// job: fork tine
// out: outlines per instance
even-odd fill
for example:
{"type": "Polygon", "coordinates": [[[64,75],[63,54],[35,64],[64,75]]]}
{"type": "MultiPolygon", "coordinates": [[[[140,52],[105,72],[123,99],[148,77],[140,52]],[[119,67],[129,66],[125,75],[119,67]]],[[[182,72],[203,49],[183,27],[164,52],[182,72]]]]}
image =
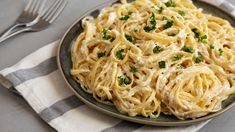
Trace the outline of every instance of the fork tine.
{"type": "Polygon", "coordinates": [[[45,16],[44,18],[47,22],[48,21],[54,16],[58,9],[60,9],[61,6],[64,2],[64,0],[60,0],[60,1],[53,9],[46,18],[45,16]]]}
{"type": "Polygon", "coordinates": [[[33,13],[33,9],[34,10],[37,3],[37,0],[33,0],[32,4],[29,8],[28,12],[31,13],[33,13]]]}
{"type": "Polygon", "coordinates": [[[51,4],[44,12],[44,14],[43,12],[41,16],[44,18],[45,18],[50,14],[53,9],[60,1],[61,0],[57,0],[51,4]]]}
{"type": "Polygon", "coordinates": [[[33,0],[30,0],[27,4],[24,10],[24,11],[28,11],[29,9],[30,6],[31,8],[33,0]]]}
{"type": "Polygon", "coordinates": [[[61,13],[66,6],[67,5],[67,1],[63,1],[63,3],[60,7],[56,13],[55,11],[55,13],[50,19],[49,21],[48,19],[49,23],[51,23],[56,20],[56,19],[61,13]]]}
{"type": "Polygon", "coordinates": [[[42,0],[42,2],[38,12],[40,15],[42,13],[46,3],[46,0],[42,0]]]}
{"type": "Polygon", "coordinates": [[[38,13],[39,8],[41,4],[41,0],[37,0],[35,7],[32,12],[33,14],[38,13]]]}

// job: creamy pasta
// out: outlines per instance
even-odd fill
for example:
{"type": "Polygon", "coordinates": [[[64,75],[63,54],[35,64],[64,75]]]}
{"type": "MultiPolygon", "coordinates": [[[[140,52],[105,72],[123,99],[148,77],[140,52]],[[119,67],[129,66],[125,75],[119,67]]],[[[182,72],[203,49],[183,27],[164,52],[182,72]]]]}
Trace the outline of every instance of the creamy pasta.
{"type": "Polygon", "coordinates": [[[125,0],[121,0],[121,2],[105,8],[100,13],[97,18],[89,17],[84,18],[82,22],[82,26],[84,30],[78,37],[72,48],[71,57],[73,65],[71,73],[84,90],[92,95],[98,101],[110,105],[114,105],[121,113],[125,113],[131,116],[141,115],[145,117],[156,118],[162,113],[175,115],[178,119],[185,119],[190,118],[194,119],[220,110],[222,102],[230,95],[235,93],[235,30],[228,21],[218,17],[203,13],[201,9],[193,5],[192,1],[188,0],[136,0],[130,3],[125,0]]]}

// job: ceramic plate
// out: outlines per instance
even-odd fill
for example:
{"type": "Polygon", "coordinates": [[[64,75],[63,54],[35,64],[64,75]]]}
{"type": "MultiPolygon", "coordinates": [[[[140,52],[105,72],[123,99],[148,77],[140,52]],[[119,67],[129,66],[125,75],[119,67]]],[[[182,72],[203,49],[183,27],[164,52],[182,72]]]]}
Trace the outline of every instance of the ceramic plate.
{"type": "MultiPolygon", "coordinates": [[[[96,7],[83,15],[82,17],[78,18],[76,22],[70,27],[63,37],[60,43],[57,56],[58,66],[63,77],[66,83],[77,96],[79,99],[89,106],[102,112],[111,116],[138,123],[151,125],[162,126],[176,126],[187,125],[207,120],[219,115],[231,108],[231,107],[235,105],[235,95],[231,95],[228,99],[223,102],[222,106],[223,108],[219,111],[215,113],[212,113],[203,117],[192,120],[193,119],[184,120],[180,120],[173,116],[161,114],[157,119],[152,119],[141,116],[131,117],[127,116],[129,115],[122,114],[113,106],[109,106],[98,102],[89,94],[82,90],[79,83],[76,82],[72,77],[70,73],[70,70],[72,66],[71,57],[70,59],[71,51],[71,47],[73,43],[74,39],[76,39],[79,34],[83,31],[81,24],[81,20],[86,16],[92,16],[96,18],[101,10],[102,9],[107,6],[109,6],[116,2],[108,2],[96,7]]],[[[234,27],[235,23],[235,22],[232,17],[228,14],[219,9],[218,8],[208,4],[196,1],[194,1],[194,2],[196,6],[204,9],[204,12],[210,13],[216,16],[218,16],[228,20],[234,27]]],[[[130,3],[131,0],[129,0],[130,3]]]]}

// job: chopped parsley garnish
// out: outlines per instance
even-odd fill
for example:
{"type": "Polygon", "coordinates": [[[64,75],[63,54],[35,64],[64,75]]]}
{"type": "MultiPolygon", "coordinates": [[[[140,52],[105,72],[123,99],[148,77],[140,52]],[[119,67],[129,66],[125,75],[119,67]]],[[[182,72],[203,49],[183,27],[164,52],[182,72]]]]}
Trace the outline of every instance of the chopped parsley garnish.
{"type": "Polygon", "coordinates": [[[210,47],[210,49],[214,49],[215,48],[213,44],[211,44],[210,47]]]}
{"type": "Polygon", "coordinates": [[[200,32],[197,28],[193,28],[192,31],[192,33],[193,31],[195,35],[198,39],[201,35],[200,32]]]}
{"type": "Polygon", "coordinates": [[[199,40],[200,42],[204,43],[207,38],[207,35],[203,35],[202,37],[200,32],[197,28],[193,28],[192,31],[192,33],[193,31],[195,35],[199,40]]]}
{"type": "Polygon", "coordinates": [[[160,14],[163,12],[164,8],[162,7],[160,7],[158,11],[160,14]]]}
{"type": "Polygon", "coordinates": [[[131,79],[130,78],[126,76],[124,80],[124,84],[127,85],[131,83],[131,79]]]}
{"type": "Polygon", "coordinates": [[[157,28],[154,26],[145,26],[144,29],[147,33],[148,32],[155,29],[157,28]]]}
{"type": "Polygon", "coordinates": [[[196,57],[196,61],[194,62],[198,63],[202,62],[203,58],[202,55],[198,55],[198,57],[196,57]]]}
{"type": "Polygon", "coordinates": [[[104,56],[105,56],[106,52],[106,51],[102,52],[97,53],[98,58],[100,58],[104,56]]]}
{"type": "Polygon", "coordinates": [[[207,35],[203,35],[203,36],[199,38],[200,42],[204,43],[207,38],[207,35]]]}
{"type": "Polygon", "coordinates": [[[124,54],[123,56],[124,49],[121,49],[117,51],[116,54],[116,55],[119,60],[123,60],[124,58],[124,54]]]}
{"type": "Polygon", "coordinates": [[[150,17],[150,22],[151,26],[145,26],[144,29],[147,33],[148,32],[152,30],[156,29],[156,20],[155,15],[153,12],[152,15],[150,17]]]}
{"type": "Polygon", "coordinates": [[[166,66],[166,62],[164,61],[160,61],[159,63],[158,61],[159,67],[160,68],[165,68],[166,66]]]}
{"type": "Polygon", "coordinates": [[[138,72],[138,69],[136,67],[132,66],[130,68],[130,72],[134,73],[138,72]]]}
{"type": "Polygon", "coordinates": [[[159,53],[164,50],[163,49],[163,48],[159,46],[155,46],[153,50],[153,53],[159,53]]]}
{"type": "Polygon", "coordinates": [[[174,1],[172,0],[168,0],[168,2],[164,4],[168,7],[175,7],[176,5],[174,1]]]}
{"type": "Polygon", "coordinates": [[[176,33],[172,33],[170,34],[168,35],[170,36],[176,36],[176,33]]]}
{"type": "Polygon", "coordinates": [[[176,55],[171,58],[174,62],[175,61],[182,59],[183,55],[176,55]]]}
{"type": "Polygon", "coordinates": [[[131,15],[133,12],[132,11],[128,11],[128,15],[131,15]]]}
{"type": "Polygon", "coordinates": [[[129,15],[125,15],[121,17],[120,20],[124,20],[125,21],[129,19],[131,17],[129,15]]]}
{"type": "Polygon", "coordinates": [[[157,25],[156,24],[156,20],[155,15],[153,12],[152,15],[150,17],[150,22],[152,25],[153,26],[157,25]]]}
{"type": "Polygon", "coordinates": [[[125,76],[118,76],[119,85],[123,85],[123,84],[127,85],[131,83],[131,79],[129,77],[125,76]]]}
{"type": "Polygon", "coordinates": [[[178,11],[178,12],[181,16],[185,16],[185,12],[181,10],[178,11]]]}
{"type": "Polygon", "coordinates": [[[102,38],[106,40],[110,40],[112,42],[114,40],[114,36],[113,38],[112,36],[107,34],[108,33],[108,29],[104,29],[102,32],[102,38]]]}
{"type": "Polygon", "coordinates": [[[223,52],[223,50],[221,48],[217,51],[219,51],[219,56],[221,56],[223,52]]]}
{"type": "Polygon", "coordinates": [[[173,21],[169,20],[166,21],[168,22],[164,25],[164,29],[165,29],[169,28],[173,26],[173,21]]]}
{"type": "Polygon", "coordinates": [[[184,51],[190,53],[194,53],[194,50],[193,49],[186,46],[185,46],[181,49],[184,51]]]}
{"type": "Polygon", "coordinates": [[[156,45],[153,49],[153,53],[157,54],[155,53],[159,53],[164,50],[163,49],[163,48],[157,45],[157,47],[156,45]]]}
{"type": "Polygon", "coordinates": [[[122,85],[124,82],[124,77],[122,76],[118,76],[118,80],[120,85],[122,85]]]}
{"type": "Polygon", "coordinates": [[[134,44],[137,42],[132,38],[132,36],[125,34],[125,38],[130,42],[134,44]]]}
{"type": "Polygon", "coordinates": [[[162,20],[170,20],[165,16],[164,17],[163,15],[162,20]]]}

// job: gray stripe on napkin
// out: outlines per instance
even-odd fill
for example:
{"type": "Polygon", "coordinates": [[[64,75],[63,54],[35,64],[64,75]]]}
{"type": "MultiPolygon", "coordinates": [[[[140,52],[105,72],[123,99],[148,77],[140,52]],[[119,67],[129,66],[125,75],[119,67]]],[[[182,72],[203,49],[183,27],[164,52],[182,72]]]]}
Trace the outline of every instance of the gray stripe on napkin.
{"type": "Polygon", "coordinates": [[[219,7],[225,11],[230,12],[232,12],[234,10],[235,10],[233,5],[231,3],[224,1],[219,7]]]}
{"type": "Polygon", "coordinates": [[[36,66],[32,68],[25,69],[21,69],[14,72],[10,73],[7,75],[5,77],[12,82],[15,87],[23,83],[28,80],[36,78],[42,76],[47,75],[56,70],[57,70],[56,59],[56,57],[54,56],[44,61],[36,66]]]}
{"type": "Polygon", "coordinates": [[[57,102],[49,107],[40,112],[39,115],[41,118],[47,122],[49,122],[54,119],[58,117],[59,117],[67,112],[84,104],[84,103],[79,100],[75,95],[73,95],[69,97],[57,102]]]}
{"type": "Polygon", "coordinates": [[[121,122],[114,126],[109,128],[107,128],[101,131],[102,132],[131,132],[138,129],[139,128],[143,126],[144,126],[144,125],[131,122],[125,121],[121,121],[121,122]]]}

